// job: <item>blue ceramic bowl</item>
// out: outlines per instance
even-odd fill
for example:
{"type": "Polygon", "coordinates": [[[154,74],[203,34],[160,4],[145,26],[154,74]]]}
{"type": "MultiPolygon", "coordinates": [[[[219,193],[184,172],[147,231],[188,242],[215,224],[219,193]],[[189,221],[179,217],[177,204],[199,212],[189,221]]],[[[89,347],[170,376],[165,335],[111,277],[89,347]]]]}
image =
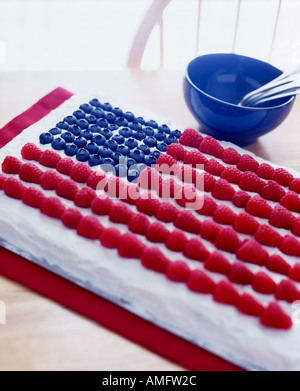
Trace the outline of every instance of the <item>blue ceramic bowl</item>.
{"type": "Polygon", "coordinates": [[[293,105],[295,96],[275,100],[264,103],[257,107],[242,107],[237,105],[243,96],[249,92],[265,84],[280,75],[282,71],[267,63],[253,58],[234,54],[210,54],[196,57],[188,64],[184,80],[184,96],[188,107],[199,123],[202,131],[220,140],[227,140],[244,147],[254,142],[257,138],[277,127],[287,116],[293,105]]]}

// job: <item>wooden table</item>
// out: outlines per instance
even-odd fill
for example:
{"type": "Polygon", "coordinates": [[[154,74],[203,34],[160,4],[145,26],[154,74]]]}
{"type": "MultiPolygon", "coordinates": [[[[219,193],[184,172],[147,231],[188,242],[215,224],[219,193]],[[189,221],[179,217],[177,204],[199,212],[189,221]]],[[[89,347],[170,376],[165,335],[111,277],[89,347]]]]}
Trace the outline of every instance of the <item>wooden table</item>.
{"type": "MultiPolygon", "coordinates": [[[[39,295],[24,287],[5,278],[0,277],[0,299],[6,303],[7,316],[6,325],[0,325],[0,370],[181,370],[182,368],[126,340],[95,323],[39,295]]],[[[75,93],[85,94],[104,93],[116,98],[127,105],[133,105],[143,107],[161,116],[169,118],[186,127],[197,127],[196,122],[185,106],[182,91],[182,73],[175,71],[161,71],[149,72],[126,70],[121,72],[111,71],[92,72],[14,73],[0,73],[0,127],[27,108],[44,95],[56,87],[61,86],[75,93]]],[[[248,148],[259,156],[278,164],[288,166],[300,171],[300,99],[296,101],[291,113],[284,123],[273,132],[261,138],[260,141],[248,148]]]]}

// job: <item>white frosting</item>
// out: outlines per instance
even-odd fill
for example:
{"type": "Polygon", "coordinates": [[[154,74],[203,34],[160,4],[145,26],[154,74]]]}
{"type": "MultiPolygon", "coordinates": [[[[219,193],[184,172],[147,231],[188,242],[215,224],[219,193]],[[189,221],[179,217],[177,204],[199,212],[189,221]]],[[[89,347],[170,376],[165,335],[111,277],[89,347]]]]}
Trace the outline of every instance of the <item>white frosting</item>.
{"type": "MultiPolygon", "coordinates": [[[[138,260],[124,259],[118,256],[117,251],[104,248],[99,242],[79,237],[74,230],[66,229],[60,221],[46,217],[37,210],[8,197],[1,190],[0,195],[0,244],[39,265],[48,269],[142,317],[165,329],[246,369],[253,370],[300,370],[300,328],[296,323],[290,331],[281,331],[261,326],[257,318],[242,315],[233,307],[214,302],[211,295],[193,293],[183,284],[171,282],[163,275],[143,268],[138,260]]],[[[25,130],[21,134],[0,150],[0,162],[8,155],[14,155],[20,158],[20,150],[25,143],[31,141],[37,144],[39,134],[51,128],[65,116],[71,114],[82,102],[90,100],[79,96],[74,96],[37,123],[25,130]]],[[[183,254],[170,251],[163,245],[159,244],[160,250],[172,260],[185,259],[192,268],[203,268],[202,263],[186,259],[183,254]]],[[[235,285],[239,292],[249,292],[265,304],[273,300],[274,296],[255,293],[251,287],[242,287],[235,285]]],[[[104,226],[114,226],[124,232],[127,226],[112,223],[106,216],[99,218],[104,226]]],[[[291,315],[293,310],[290,304],[281,301],[282,308],[291,315]]],[[[128,109],[148,118],[157,118],[134,108],[128,109]]],[[[205,271],[217,281],[223,278],[220,274],[205,271]]],[[[276,282],[280,281],[283,277],[275,273],[268,272],[276,282]]],[[[236,261],[235,255],[224,253],[231,262],[236,261]]],[[[231,145],[241,153],[245,151],[228,143],[221,143],[225,146],[231,145]]],[[[285,257],[292,265],[295,261],[295,257],[285,257]]],[[[258,270],[257,265],[247,265],[254,271],[258,270]]],[[[208,250],[214,250],[213,245],[207,242],[208,250]]],[[[71,201],[63,200],[66,206],[72,205],[71,201]]],[[[289,169],[296,177],[300,174],[289,169]]],[[[237,212],[242,211],[229,203],[237,212]]],[[[166,224],[169,229],[174,228],[172,224],[166,224]]],[[[92,213],[83,208],[82,213],[92,213]]],[[[54,194],[50,190],[46,195],[54,194]]],[[[127,109],[120,104],[121,109],[127,109]]],[[[271,249],[275,252],[280,250],[271,249]]]]}

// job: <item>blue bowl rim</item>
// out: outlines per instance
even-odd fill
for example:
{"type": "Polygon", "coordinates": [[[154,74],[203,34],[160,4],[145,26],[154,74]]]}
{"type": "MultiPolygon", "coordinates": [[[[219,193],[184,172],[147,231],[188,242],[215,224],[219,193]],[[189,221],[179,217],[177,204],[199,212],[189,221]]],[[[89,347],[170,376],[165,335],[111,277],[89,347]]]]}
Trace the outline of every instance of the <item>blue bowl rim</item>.
{"type": "Polygon", "coordinates": [[[185,78],[192,87],[209,98],[215,101],[226,105],[231,107],[238,108],[248,111],[258,111],[274,109],[278,108],[282,108],[292,103],[296,96],[296,95],[291,96],[291,98],[286,102],[279,105],[266,107],[260,107],[240,106],[236,105],[222,100],[214,97],[208,94],[195,85],[191,80],[189,76],[189,72],[188,71],[191,64],[200,58],[208,56],[217,55],[231,55],[243,58],[254,60],[265,64],[281,72],[281,70],[270,64],[264,61],[257,59],[253,57],[246,56],[233,53],[210,53],[193,58],[188,64],[186,68],[185,74],[185,78]]]}

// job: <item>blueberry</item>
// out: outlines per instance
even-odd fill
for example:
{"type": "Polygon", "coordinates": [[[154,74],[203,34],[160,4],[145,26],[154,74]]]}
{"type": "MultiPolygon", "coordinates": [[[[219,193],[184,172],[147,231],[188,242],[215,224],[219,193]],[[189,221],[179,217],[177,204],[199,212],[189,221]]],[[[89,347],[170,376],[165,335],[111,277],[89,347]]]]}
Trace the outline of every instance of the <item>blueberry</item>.
{"type": "Polygon", "coordinates": [[[125,127],[128,126],[128,122],[126,118],[122,117],[118,117],[120,118],[117,118],[115,124],[116,122],[116,125],[125,127]]]}
{"type": "Polygon", "coordinates": [[[96,98],[93,99],[89,101],[90,105],[91,105],[98,108],[99,106],[100,108],[100,103],[98,99],[96,98]]]}
{"type": "Polygon", "coordinates": [[[74,142],[77,147],[80,148],[84,148],[87,143],[87,140],[86,139],[81,137],[76,137],[78,138],[75,138],[74,142]]]}
{"type": "Polygon", "coordinates": [[[92,115],[88,115],[86,118],[86,120],[87,120],[89,124],[96,124],[97,120],[96,116],[92,115]]]}
{"type": "Polygon", "coordinates": [[[166,152],[167,148],[168,145],[166,143],[162,142],[163,143],[159,143],[157,146],[157,149],[162,152],[166,152]]]}
{"type": "Polygon", "coordinates": [[[133,123],[129,123],[129,125],[128,125],[131,129],[136,131],[141,130],[142,130],[142,126],[141,124],[132,122],[133,123]]]}
{"type": "Polygon", "coordinates": [[[147,136],[143,141],[145,145],[146,145],[151,148],[156,146],[157,145],[157,141],[155,137],[151,136],[147,136]]]}
{"type": "Polygon", "coordinates": [[[85,112],[86,113],[90,113],[92,109],[92,107],[88,104],[83,104],[81,105],[80,105],[79,109],[85,112]]]}
{"type": "Polygon", "coordinates": [[[78,149],[78,147],[74,144],[67,144],[65,148],[65,154],[69,156],[74,156],[76,153],[78,149]]]}
{"type": "Polygon", "coordinates": [[[121,177],[127,177],[127,166],[123,164],[116,164],[115,167],[115,172],[116,176],[121,177]]]}
{"type": "Polygon", "coordinates": [[[144,154],[141,150],[137,149],[136,149],[132,151],[130,151],[129,156],[131,158],[135,159],[137,163],[142,163],[144,160],[145,155],[144,154]]]}
{"type": "Polygon", "coordinates": [[[85,146],[85,147],[87,151],[91,154],[96,154],[98,151],[98,145],[96,143],[90,142],[85,146]]]}
{"type": "Polygon", "coordinates": [[[116,115],[114,113],[110,112],[106,112],[105,115],[106,120],[110,123],[112,124],[115,123],[116,119],[116,115]]]}
{"type": "Polygon", "coordinates": [[[136,161],[132,158],[128,158],[127,161],[127,166],[130,167],[134,165],[136,165],[136,161]]]}
{"type": "Polygon", "coordinates": [[[176,137],[178,139],[181,137],[182,133],[182,132],[178,130],[174,130],[170,132],[171,135],[176,137]]]}
{"type": "Polygon", "coordinates": [[[153,136],[154,132],[154,129],[153,128],[148,126],[149,127],[146,127],[143,129],[144,133],[148,136],[153,136]]]}
{"type": "Polygon", "coordinates": [[[101,131],[101,135],[103,135],[106,139],[110,139],[111,138],[113,134],[112,133],[109,129],[105,128],[107,129],[102,129],[101,131]]]}
{"type": "Polygon", "coordinates": [[[133,113],[128,111],[124,113],[124,117],[130,122],[134,121],[135,117],[133,113]]]}
{"type": "Polygon", "coordinates": [[[92,141],[98,145],[103,145],[105,143],[106,139],[103,135],[99,134],[94,135],[92,137],[92,141]]]}
{"type": "Polygon", "coordinates": [[[100,156],[104,158],[109,157],[112,155],[112,150],[106,147],[102,147],[101,149],[100,147],[98,152],[100,156]]]}
{"type": "Polygon", "coordinates": [[[158,128],[158,130],[161,130],[168,134],[170,134],[170,129],[168,125],[164,124],[160,125],[158,128]]]}
{"type": "Polygon", "coordinates": [[[121,162],[124,162],[126,160],[126,156],[125,158],[121,153],[117,152],[114,152],[111,157],[117,165],[118,164],[121,162]]]}
{"type": "Polygon", "coordinates": [[[77,125],[71,125],[68,130],[70,132],[75,136],[79,136],[81,133],[81,128],[77,125]]]}
{"type": "Polygon", "coordinates": [[[88,129],[89,123],[86,119],[81,119],[79,120],[78,121],[78,126],[82,129],[88,129]]]}
{"type": "Polygon", "coordinates": [[[96,108],[92,109],[91,114],[92,115],[96,117],[97,119],[105,117],[104,116],[104,111],[99,107],[100,108],[96,108]]]}
{"type": "Polygon", "coordinates": [[[143,155],[149,155],[150,153],[150,148],[148,146],[144,145],[140,145],[136,148],[140,150],[145,154],[143,155]]]}
{"type": "Polygon", "coordinates": [[[150,166],[156,164],[157,159],[154,156],[150,155],[148,156],[146,156],[144,160],[144,163],[148,166],[150,166]]]}
{"type": "Polygon", "coordinates": [[[88,140],[91,140],[93,135],[93,133],[89,130],[86,130],[82,131],[80,136],[88,140]]]}
{"type": "Polygon", "coordinates": [[[88,161],[89,166],[96,166],[101,164],[102,162],[102,158],[97,154],[95,154],[91,156],[90,157],[88,161]]]}
{"type": "Polygon", "coordinates": [[[53,135],[51,133],[47,132],[44,132],[46,133],[42,133],[39,137],[39,140],[41,144],[49,144],[51,143],[53,139],[53,135]]]}
{"type": "Polygon", "coordinates": [[[154,134],[154,137],[159,141],[163,141],[166,137],[166,136],[165,132],[161,130],[157,130],[154,134]]]}
{"type": "Polygon", "coordinates": [[[66,144],[65,140],[59,137],[55,138],[54,138],[51,143],[52,148],[56,150],[63,150],[65,148],[66,144]]]}
{"type": "Polygon", "coordinates": [[[89,130],[93,133],[98,133],[102,130],[101,129],[98,125],[93,125],[95,124],[91,125],[90,125],[88,129],[89,130]]]}
{"type": "Polygon", "coordinates": [[[121,117],[123,115],[123,111],[118,107],[116,107],[112,109],[112,111],[117,117],[121,117]]]}
{"type": "Polygon", "coordinates": [[[174,136],[172,135],[170,135],[166,137],[165,142],[165,143],[169,145],[173,143],[178,143],[178,139],[174,136]]]}
{"type": "Polygon", "coordinates": [[[70,127],[69,126],[66,122],[61,121],[57,123],[56,126],[57,128],[66,130],[70,127]]]}
{"type": "Polygon", "coordinates": [[[66,117],[65,117],[63,121],[69,123],[67,124],[71,125],[77,124],[77,119],[73,116],[68,116],[66,117]]]}
{"type": "Polygon", "coordinates": [[[76,156],[77,160],[81,162],[85,162],[89,160],[90,155],[88,151],[84,148],[82,148],[77,151],[76,156]]]}
{"type": "Polygon", "coordinates": [[[128,181],[132,182],[136,180],[139,177],[140,173],[138,170],[134,169],[130,169],[129,168],[127,177],[128,181]]]}
{"type": "Polygon", "coordinates": [[[62,132],[61,138],[63,138],[64,139],[66,143],[72,143],[74,140],[75,136],[70,132],[64,132],[63,134],[62,132]]]}
{"type": "Polygon", "coordinates": [[[156,150],[155,150],[151,152],[150,151],[150,155],[155,157],[157,160],[158,158],[161,154],[162,153],[156,150]]]}
{"type": "Polygon", "coordinates": [[[108,129],[112,131],[114,131],[118,129],[120,127],[115,124],[108,124],[108,129]]]}
{"type": "Polygon", "coordinates": [[[100,107],[105,111],[111,111],[112,109],[112,107],[110,103],[106,102],[101,104],[100,103],[100,107]]]}
{"type": "Polygon", "coordinates": [[[73,117],[74,115],[77,119],[81,119],[85,118],[85,114],[84,111],[80,110],[77,110],[73,112],[73,117]]]}
{"type": "Polygon", "coordinates": [[[141,130],[139,130],[133,133],[133,138],[134,138],[140,141],[144,139],[146,137],[145,133],[141,130]]]}
{"type": "Polygon", "coordinates": [[[106,128],[108,126],[108,122],[107,121],[105,118],[99,118],[96,123],[97,123],[98,126],[102,128],[106,128]]]}
{"type": "Polygon", "coordinates": [[[129,147],[131,149],[135,148],[139,145],[138,144],[136,140],[132,138],[128,138],[125,142],[125,145],[129,147]]]}
{"type": "Polygon", "coordinates": [[[125,156],[127,156],[129,154],[130,150],[131,149],[127,146],[123,145],[119,145],[116,150],[116,152],[117,152],[125,156]]]}
{"type": "Polygon", "coordinates": [[[113,140],[117,142],[119,144],[123,144],[125,139],[121,135],[117,134],[113,136],[112,139],[113,140]]]}
{"type": "Polygon", "coordinates": [[[143,117],[136,117],[135,120],[135,122],[140,123],[138,124],[144,125],[145,123],[145,121],[143,117]]]}
{"type": "Polygon", "coordinates": [[[140,163],[136,165],[135,169],[140,172],[141,172],[147,167],[144,163],[140,163]]]}
{"type": "Polygon", "coordinates": [[[145,122],[145,125],[153,128],[157,128],[158,126],[157,122],[153,120],[152,120],[145,122]]]}
{"type": "Polygon", "coordinates": [[[49,131],[50,134],[55,135],[60,134],[61,133],[61,129],[54,127],[56,128],[51,128],[49,131]]]}
{"type": "Polygon", "coordinates": [[[126,127],[125,127],[121,129],[120,128],[119,133],[120,135],[126,138],[128,138],[132,136],[133,132],[130,128],[126,127]]]}
{"type": "Polygon", "coordinates": [[[102,160],[102,162],[101,167],[103,171],[107,172],[112,171],[110,172],[114,172],[114,167],[115,163],[113,159],[108,157],[107,157],[102,160]]]}
{"type": "Polygon", "coordinates": [[[112,150],[112,151],[116,151],[116,150],[118,147],[118,143],[115,141],[111,139],[109,140],[107,140],[104,144],[104,146],[112,150]]]}

